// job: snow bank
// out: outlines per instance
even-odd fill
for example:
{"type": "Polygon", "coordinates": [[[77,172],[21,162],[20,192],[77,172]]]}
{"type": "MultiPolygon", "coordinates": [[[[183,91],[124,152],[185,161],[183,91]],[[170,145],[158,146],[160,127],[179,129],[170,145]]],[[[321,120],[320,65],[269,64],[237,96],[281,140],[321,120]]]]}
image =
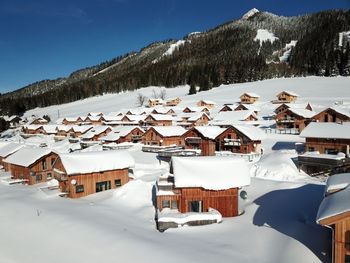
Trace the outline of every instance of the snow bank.
{"type": "Polygon", "coordinates": [[[254,41],[259,41],[261,46],[262,44],[262,42],[269,41],[272,43],[279,38],[277,37],[275,37],[275,35],[267,30],[265,29],[259,29],[258,28],[256,38],[255,36],[254,41]]]}
{"type": "Polygon", "coordinates": [[[222,221],[222,215],[216,210],[211,208],[207,209],[210,211],[206,212],[196,213],[197,212],[180,213],[176,210],[172,210],[168,208],[166,208],[159,212],[157,221],[160,222],[173,222],[182,225],[192,221],[209,220],[214,220],[218,223],[222,221]]]}

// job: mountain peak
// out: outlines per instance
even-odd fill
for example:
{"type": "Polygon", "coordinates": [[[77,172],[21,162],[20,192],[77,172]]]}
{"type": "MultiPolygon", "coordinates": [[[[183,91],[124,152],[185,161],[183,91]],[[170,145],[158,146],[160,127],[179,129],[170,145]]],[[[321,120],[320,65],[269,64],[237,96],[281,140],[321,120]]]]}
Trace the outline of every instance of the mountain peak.
{"type": "Polygon", "coordinates": [[[258,9],[254,8],[250,10],[242,16],[242,19],[247,19],[254,15],[255,14],[260,12],[258,9]]]}

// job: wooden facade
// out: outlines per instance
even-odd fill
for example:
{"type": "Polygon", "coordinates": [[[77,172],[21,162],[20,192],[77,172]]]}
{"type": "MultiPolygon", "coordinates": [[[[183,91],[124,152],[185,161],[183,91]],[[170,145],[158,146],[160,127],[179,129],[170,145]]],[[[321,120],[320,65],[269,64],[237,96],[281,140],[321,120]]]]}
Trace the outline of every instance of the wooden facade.
{"type": "Polygon", "coordinates": [[[284,91],[280,92],[280,93],[276,95],[278,102],[283,103],[288,103],[295,102],[297,100],[298,96],[296,94],[290,93],[286,91],[284,91]]]}
{"type": "Polygon", "coordinates": [[[252,104],[256,102],[259,98],[259,96],[252,95],[248,93],[243,93],[240,97],[240,99],[241,103],[246,104],[252,104]]]}
{"type": "Polygon", "coordinates": [[[305,150],[308,151],[312,152],[313,151],[317,151],[322,154],[326,153],[331,154],[335,154],[339,152],[347,153],[347,148],[348,148],[350,144],[350,139],[338,139],[328,138],[330,139],[324,138],[306,138],[305,146],[305,150]]]}
{"type": "Polygon", "coordinates": [[[164,136],[159,133],[152,127],[151,126],[142,136],[142,143],[145,145],[150,145],[165,146],[176,145],[180,146],[184,145],[184,140],[182,136],[164,136]]]}
{"type": "Polygon", "coordinates": [[[201,100],[197,102],[197,106],[200,107],[206,107],[208,109],[213,109],[215,107],[215,103],[209,101],[201,100]]]}
{"type": "Polygon", "coordinates": [[[73,198],[77,198],[89,195],[94,193],[119,187],[125,184],[129,181],[128,172],[128,168],[123,169],[119,169],[101,172],[96,172],[92,173],[82,174],[67,175],[64,167],[59,157],[54,166],[54,176],[59,182],[59,186],[61,191],[67,194],[68,197],[73,198]]]}
{"type": "Polygon", "coordinates": [[[26,180],[29,185],[45,182],[53,178],[53,166],[57,160],[58,155],[52,152],[49,154],[44,156],[39,159],[34,163],[27,167],[17,165],[8,163],[8,170],[11,174],[14,179],[21,179],[26,180]]]}
{"type": "Polygon", "coordinates": [[[215,140],[213,140],[203,136],[199,131],[194,128],[188,130],[183,136],[182,135],[186,150],[187,149],[200,149],[201,151],[201,155],[204,156],[214,156],[215,154],[215,149],[216,145],[215,140]]]}
{"type": "Polygon", "coordinates": [[[148,107],[153,107],[163,105],[163,100],[161,99],[149,99],[148,103],[148,107]]]}
{"type": "Polygon", "coordinates": [[[164,207],[164,204],[170,204],[170,207],[173,209],[177,208],[181,213],[194,212],[208,212],[208,208],[213,208],[220,212],[223,217],[233,217],[239,215],[238,204],[238,188],[232,188],[225,190],[213,191],[215,190],[207,190],[200,187],[194,188],[174,188],[174,195],[163,195],[157,196],[157,207],[160,211],[164,208],[169,208],[169,207],[164,207]],[[199,211],[193,211],[190,203],[194,201],[200,203],[199,211]]]}
{"type": "Polygon", "coordinates": [[[333,122],[337,123],[348,122],[350,121],[350,117],[339,112],[331,108],[327,108],[314,116],[313,119],[318,122],[333,122]]]}
{"type": "Polygon", "coordinates": [[[166,106],[177,106],[181,101],[182,100],[178,97],[172,99],[170,99],[166,101],[166,106]]]}
{"type": "Polygon", "coordinates": [[[323,219],[319,223],[324,226],[328,226],[332,228],[333,236],[332,249],[333,253],[332,258],[333,258],[332,262],[339,263],[350,262],[350,212],[344,212],[344,213],[327,218],[323,219]]]}
{"type": "Polygon", "coordinates": [[[117,140],[108,140],[104,139],[102,140],[106,143],[118,143],[129,142],[136,143],[141,141],[142,139],[142,137],[145,132],[139,128],[138,127],[134,127],[129,133],[124,136],[120,136],[117,140]]]}
{"type": "Polygon", "coordinates": [[[310,118],[306,118],[297,114],[290,109],[288,107],[286,110],[278,113],[275,118],[276,122],[276,128],[279,129],[295,129],[300,132],[313,120],[310,118]]]}
{"type": "Polygon", "coordinates": [[[154,116],[150,115],[148,115],[145,119],[144,121],[146,125],[151,126],[172,126],[173,121],[171,117],[168,119],[159,119],[157,120],[154,116]]]}

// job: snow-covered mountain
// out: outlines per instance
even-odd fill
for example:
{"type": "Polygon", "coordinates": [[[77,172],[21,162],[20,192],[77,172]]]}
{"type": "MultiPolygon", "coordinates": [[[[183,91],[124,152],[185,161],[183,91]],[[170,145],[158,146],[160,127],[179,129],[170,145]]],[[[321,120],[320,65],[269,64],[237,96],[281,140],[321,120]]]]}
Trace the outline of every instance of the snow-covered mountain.
{"type": "Polygon", "coordinates": [[[348,33],[350,29],[350,10],[327,11],[296,17],[284,17],[261,11],[254,8],[236,20],[230,21],[206,32],[197,32],[188,34],[184,39],[163,41],[154,43],[138,51],[130,53],[92,67],[76,71],[67,78],[62,78],[38,82],[16,91],[0,96],[1,111],[5,114],[17,114],[33,108],[65,103],[107,93],[115,93],[133,90],[148,86],[160,86],[171,87],[188,84],[199,86],[201,91],[224,84],[247,82],[277,77],[287,77],[311,75],[323,75],[327,76],[344,75],[350,75],[350,51],[348,33]]]}

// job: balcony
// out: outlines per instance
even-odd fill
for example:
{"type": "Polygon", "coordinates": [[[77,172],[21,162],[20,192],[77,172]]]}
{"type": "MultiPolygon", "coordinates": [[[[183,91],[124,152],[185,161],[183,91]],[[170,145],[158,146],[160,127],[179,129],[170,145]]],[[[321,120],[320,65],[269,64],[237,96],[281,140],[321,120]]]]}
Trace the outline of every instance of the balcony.
{"type": "Polygon", "coordinates": [[[199,137],[188,137],[184,140],[189,144],[191,145],[194,144],[200,144],[202,141],[203,140],[199,137]]]}
{"type": "Polygon", "coordinates": [[[233,146],[231,147],[237,146],[241,146],[241,144],[240,139],[233,139],[225,138],[224,141],[224,146],[233,146]]]}

